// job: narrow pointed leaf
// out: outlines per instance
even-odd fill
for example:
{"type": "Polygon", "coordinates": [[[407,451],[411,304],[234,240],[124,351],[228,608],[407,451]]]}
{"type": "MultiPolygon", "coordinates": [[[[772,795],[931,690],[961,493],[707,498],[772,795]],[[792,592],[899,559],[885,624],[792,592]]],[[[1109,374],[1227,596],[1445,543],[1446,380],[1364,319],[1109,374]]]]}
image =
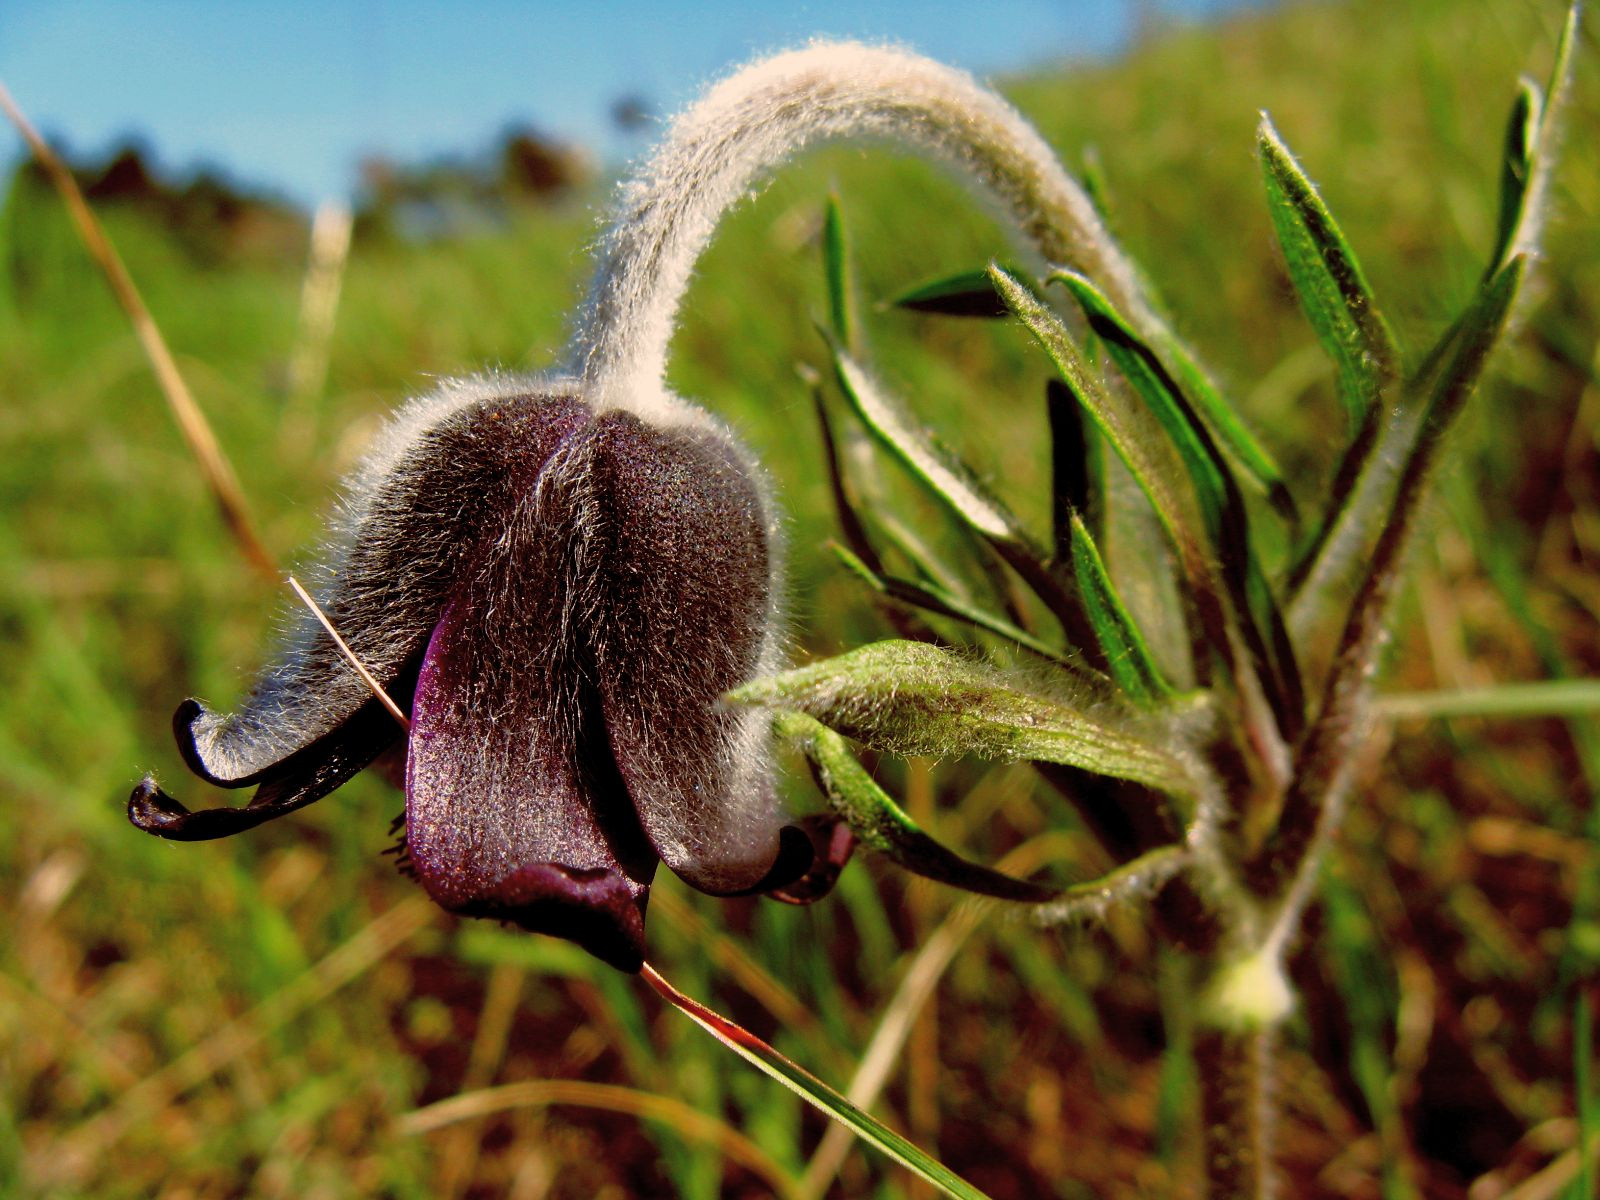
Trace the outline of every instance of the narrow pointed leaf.
{"type": "Polygon", "coordinates": [[[1512,236],[1497,260],[1492,260],[1490,273],[1499,269],[1514,256],[1536,259],[1547,203],[1548,182],[1556,161],[1557,122],[1562,116],[1570,90],[1574,49],[1578,34],[1580,5],[1575,1],[1569,9],[1557,47],[1551,74],[1539,107],[1535,137],[1527,155],[1526,179],[1512,236]]]}
{"type": "Polygon", "coordinates": [[[1490,355],[1504,333],[1510,313],[1526,274],[1527,259],[1517,254],[1485,283],[1461,320],[1453,354],[1434,382],[1430,400],[1413,458],[1424,456],[1430,461],[1439,443],[1474,390],[1490,355]]]}
{"type": "Polygon", "coordinates": [[[910,414],[875,383],[857,362],[834,344],[835,371],[843,393],[871,432],[924,486],[969,528],[984,538],[1027,583],[1063,625],[1074,644],[1085,644],[1087,629],[1069,586],[1052,570],[1047,557],[1002,501],[985,488],[965,465],[911,418],[910,414]]]}
{"type": "Polygon", "coordinates": [[[1013,315],[1023,322],[1053,362],[1062,381],[1102,435],[1106,437],[1150,503],[1181,561],[1190,565],[1203,558],[1204,550],[1186,522],[1186,515],[1166,484],[1168,473],[1153,455],[1140,420],[1118,396],[1114,396],[1088,367],[1062,320],[1017,280],[995,267],[991,276],[1013,315]]]}
{"type": "MultiPolygon", "coordinates": [[[[998,318],[1006,316],[1008,309],[992,282],[987,267],[946,276],[920,284],[894,297],[891,302],[894,306],[927,313],[959,317],[998,318]]],[[[1009,267],[1009,271],[1018,278],[1026,278],[1021,272],[1009,267]]]]}
{"type": "Polygon", "coordinates": [[[1229,642],[1220,589],[1200,534],[1196,532],[1191,512],[1171,489],[1169,481],[1183,470],[1147,415],[1120,392],[1112,392],[1089,367],[1060,317],[1002,269],[992,268],[992,278],[1015,318],[1021,320],[1055,366],[1060,380],[1111,447],[1149,503],[1156,522],[1167,537],[1193,603],[1184,609],[1184,616],[1197,618],[1187,631],[1196,676],[1205,674],[1211,650],[1226,652],[1229,642]]]}
{"type": "Polygon", "coordinates": [[[1292,526],[1298,524],[1299,514],[1279,467],[1197,361],[1177,337],[1168,337],[1162,345],[1177,377],[1220,440],[1224,448],[1265,495],[1270,506],[1292,526]]]}
{"type": "Polygon", "coordinates": [[[1491,273],[1502,264],[1514,240],[1523,215],[1529,186],[1533,179],[1535,156],[1543,106],[1543,94],[1532,80],[1522,79],[1508,121],[1502,152],[1499,214],[1495,244],[1485,272],[1491,273]]]}
{"type": "Polygon", "coordinates": [[[883,1124],[748,1030],[682,993],[647,963],[640,974],[661,996],[732,1051],[787,1088],[824,1115],[836,1121],[955,1200],[989,1200],[986,1196],[937,1160],[883,1124]]]}
{"type": "Polygon", "coordinates": [[[1284,735],[1293,739],[1304,717],[1304,698],[1299,671],[1277,602],[1254,553],[1242,494],[1206,425],[1198,417],[1185,393],[1154,351],[1089,280],[1070,272],[1055,272],[1050,281],[1063,283],[1078,301],[1089,323],[1126,379],[1143,400],[1173,444],[1191,480],[1211,546],[1221,566],[1223,580],[1232,599],[1239,628],[1284,735]]]}
{"type": "Polygon", "coordinates": [[[857,557],[875,571],[881,570],[881,561],[867,533],[865,524],[857,510],[857,502],[843,472],[836,435],[819,387],[813,390],[814,408],[818,421],[834,507],[846,543],[857,557]]]}
{"type": "Polygon", "coordinates": [[[968,525],[992,542],[1033,549],[1026,533],[1004,503],[988,491],[956,457],[934,439],[903,407],[873,381],[864,369],[842,349],[835,350],[835,365],[840,385],[848,401],[877,439],[940,499],[968,525]]]}
{"type": "Polygon", "coordinates": [[[847,232],[838,195],[830,194],[824,214],[823,245],[825,275],[829,305],[830,326],[840,344],[849,347],[856,345],[857,331],[853,290],[850,272],[847,232]]]}
{"type": "Polygon", "coordinates": [[[780,712],[774,724],[779,738],[801,750],[812,764],[818,782],[835,813],[848,823],[862,844],[916,874],[975,894],[1024,903],[1043,903],[1058,897],[1057,889],[1021,880],[968,861],[951,851],[924,832],[873,779],[857,759],[843,737],[811,717],[795,712],[780,712]]]}
{"type": "Polygon", "coordinates": [[[1333,216],[1265,114],[1258,129],[1258,150],[1265,178],[1269,208],[1290,278],[1308,320],[1338,369],[1340,395],[1352,431],[1400,372],[1400,356],[1393,336],[1355,256],[1333,216]]]}
{"type": "Polygon", "coordinates": [[[1226,523],[1242,510],[1242,500],[1228,495],[1231,480],[1207,431],[1200,423],[1184,393],[1148,345],[1093,284],[1081,276],[1068,272],[1055,272],[1050,280],[1063,283],[1083,310],[1093,332],[1101,339],[1114,362],[1160,425],[1180,457],[1193,484],[1210,543],[1219,554],[1224,548],[1226,523]]]}
{"type": "Polygon", "coordinates": [[[1070,558],[1072,541],[1071,524],[1076,514],[1094,512],[1093,463],[1088,435],[1085,429],[1083,409],[1070,390],[1059,379],[1051,378],[1046,383],[1046,403],[1051,435],[1052,493],[1052,522],[1055,560],[1064,561],[1070,558]]]}
{"type": "Polygon", "coordinates": [[[733,702],[802,712],[873,748],[906,756],[946,757],[973,754],[988,758],[1044,760],[1134,782],[1177,795],[1192,795],[1192,782],[1182,760],[1108,711],[1106,704],[1078,703],[1021,685],[983,664],[932,644],[886,640],[807,666],[751,682],[727,694],[733,702]]]}
{"type": "Polygon", "coordinates": [[[1158,700],[1171,694],[1172,689],[1162,675],[1151,654],[1146,640],[1121,601],[1088,528],[1075,515],[1071,518],[1072,558],[1079,594],[1088,617],[1098,636],[1112,677],[1130,697],[1143,702],[1158,700]]]}
{"type": "Polygon", "coordinates": [[[1006,639],[1034,653],[1065,666],[1075,666],[1061,651],[1006,620],[986,611],[962,597],[930,581],[914,581],[886,574],[861,559],[846,547],[834,543],[832,549],[843,565],[880,595],[937,615],[955,619],[1006,639]]]}

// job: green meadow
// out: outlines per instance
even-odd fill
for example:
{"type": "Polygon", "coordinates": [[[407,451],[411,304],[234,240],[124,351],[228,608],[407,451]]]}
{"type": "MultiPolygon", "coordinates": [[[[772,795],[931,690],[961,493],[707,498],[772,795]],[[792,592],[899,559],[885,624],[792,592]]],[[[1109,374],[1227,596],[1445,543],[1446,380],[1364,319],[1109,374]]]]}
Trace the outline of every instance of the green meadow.
{"type": "MultiPolygon", "coordinates": [[[[562,942],[444,915],[386,857],[404,796],[375,769],[304,811],[227,841],[169,845],[130,828],[123,807],[146,770],[191,807],[231,800],[189,776],[172,742],[171,711],[187,695],[227,708],[241,697],[293,598],[242,558],[170,418],[137,341],[52,190],[19,172],[0,212],[0,1196],[35,1197],[920,1197],[931,1193],[862,1147],[833,1164],[823,1118],[714,1043],[645,988],[562,942]]],[[[1284,1042],[1279,1155],[1292,1197],[1580,1197],[1592,1183],[1600,1126],[1585,1019],[1600,964],[1600,717],[1514,713],[1441,719],[1400,714],[1378,731],[1291,966],[1302,999],[1284,1042]]],[[[1495,236],[1503,128],[1519,74],[1546,75],[1564,6],[1532,0],[1328,0],[1250,14],[1210,28],[1153,30],[1126,58],[1006,80],[1005,91],[1096,190],[1114,230],[1309,507],[1320,505],[1345,431],[1331,366],[1298,308],[1274,239],[1253,146],[1265,109],[1337,214],[1403,344],[1426,346],[1475,289],[1495,236]]],[[[1132,912],[1097,927],[1046,932],[997,916],[970,922],[959,895],[860,855],[830,899],[809,908],[705,898],[662,871],[651,906],[650,958],[679,988],[733,1016],[841,1090],[898,1021],[910,1026],[868,1108],[994,1197],[1184,1196],[1198,1189],[1193,1066],[1175,1029],[1186,1001],[1164,949],[1132,912]],[[913,1013],[901,981],[932,969],[938,987],[913,1013]]],[[[803,659],[891,635],[885,611],[828,548],[838,533],[810,381],[829,376],[822,229],[829,194],[838,195],[873,368],[1045,538],[1051,517],[1045,358],[1018,324],[911,313],[886,302],[918,283],[1013,256],[999,224],[935,168],[868,145],[807,154],[728,220],[700,268],[673,353],[674,385],[732,423],[766,463],[786,514],[793,645],[803,659]]],[[[551,367],[582,295],[608,192],[597,187],[443,240],[357,232],[343,274],[322,385],[296,388],[306,243],[185,235],[115,203],[98,212],[240,476],[263,540],[287,571],[311,559],[339,483],[387,412],[443,375],[551,367]]],[[[1593,24],[1581,37],[1568,128],[1525,329],[1499,353],[1453,440],[1398,610],[1382,691],[1445,691],[1600,675],[1600,94],[1593,24]]],[[[988,864],[1026,845],[1029,867],[1060,881],[1092,877],[1112,865],[1028,764],[881,759],[875,773],[939,839],[988,864]]],[[[937,512],[907,495],[904,515],[940,554],[962,552],[937,512]]],[[[803,764],[789,761],[783,783],[800,807],[820,805],[803,764]]]]}

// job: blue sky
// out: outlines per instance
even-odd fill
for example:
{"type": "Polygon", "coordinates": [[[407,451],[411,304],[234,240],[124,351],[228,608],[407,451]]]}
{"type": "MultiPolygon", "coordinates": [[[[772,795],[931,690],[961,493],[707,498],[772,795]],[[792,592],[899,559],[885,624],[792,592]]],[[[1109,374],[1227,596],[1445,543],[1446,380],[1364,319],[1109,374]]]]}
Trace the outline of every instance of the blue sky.
{"type": "MultiPolygon", "coordinates": [[[[509,123],[524,122],[617,160],[640,148],[614,131],[608,114],[618,97],[638,94],[669,115],[733,63],[820,34],[895,40],[985,75],[1041,63],[1110,53],[1125,44],[1134,22],[1134,0],[817,0],[779,5],[755,0],[677,4],[639,0],[593,0],[586,4],[396,0],[0,0],[0,77],[35,123],[79,153],[100,153],[125,136],[138,136],[173,170],[208,164],[306,203],[351,192],[361,156],[376,153],[403,160],[482,149],[509,123]]],[[[1161,12],[1190,20],[1238,6],[1246,0],[1158,0],[1161,12]]],[[[0,158],[15,159],[21,143],[8,128],[0,132],[0,158]]]]}

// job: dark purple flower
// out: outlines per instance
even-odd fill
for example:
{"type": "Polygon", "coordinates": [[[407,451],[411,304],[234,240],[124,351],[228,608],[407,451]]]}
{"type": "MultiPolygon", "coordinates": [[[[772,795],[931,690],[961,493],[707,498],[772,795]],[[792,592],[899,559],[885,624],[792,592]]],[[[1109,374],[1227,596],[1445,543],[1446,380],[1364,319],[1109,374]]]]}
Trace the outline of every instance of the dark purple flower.
{"type": "MultiPolygon", "coordinates": [[[[320,583],[320,604],[359,658],[411,718],[406,767],[405,847],[411,870],[444,908],[568,938],[625,971],[640,967],[648,886],[660,860],[696,888],[719,896],[773,890],[789,898],[810,897],[830,866],[815,861],[812,837],[784,814],[769,783],[767,721],[759,712],[721,707],[721,693],[777,665],[774,571],[776,525],[752,459],[714,420],[686,406],[655,422],[618,408],[594,409],[569,380],[526,386],[494,379],[451,385],[403,410],[355,476],[320,583]]],[[[179,746],[194,773],[220,787],[258,786],[248,806],[190,812],[146,778],[130,799],[129,816],[137,827],[166,838],[197,841],[237,833],[322,798],[406,737],[308,613],[298,615],[279,660],[262,674],[240,711],[223,716],[190,699],[174,715],[179,746]]]]}

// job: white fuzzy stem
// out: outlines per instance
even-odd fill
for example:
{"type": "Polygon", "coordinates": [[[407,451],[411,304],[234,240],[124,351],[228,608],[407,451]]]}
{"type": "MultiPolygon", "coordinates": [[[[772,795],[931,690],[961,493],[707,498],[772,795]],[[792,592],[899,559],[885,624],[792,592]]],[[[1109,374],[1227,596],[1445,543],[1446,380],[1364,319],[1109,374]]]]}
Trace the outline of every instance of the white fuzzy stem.
{"type": "Polygon", "coordinates": [[[1158,329],[1131,265],[1108,236],[1084,190],[1068,176],[1043,140],[1011,106],[966,74],[899,49],[847,43],[821,43],[754,63],[718,85],[674,121],[664,142],[638,176],[623,187],[616,222],[602,244],[599,270],[571,352],[571,370],[584,379],[596,404],[636,408],[674,404],[662,387],[666,356],[678,308],[694,267],[722,216],[770,171],[797,151],[821,140],[860,135],[903,144],[952,165],[996,199],[1031,246],[1049,263],[1070,266],[1091,276],[1138,327],[1158,329]]]}

